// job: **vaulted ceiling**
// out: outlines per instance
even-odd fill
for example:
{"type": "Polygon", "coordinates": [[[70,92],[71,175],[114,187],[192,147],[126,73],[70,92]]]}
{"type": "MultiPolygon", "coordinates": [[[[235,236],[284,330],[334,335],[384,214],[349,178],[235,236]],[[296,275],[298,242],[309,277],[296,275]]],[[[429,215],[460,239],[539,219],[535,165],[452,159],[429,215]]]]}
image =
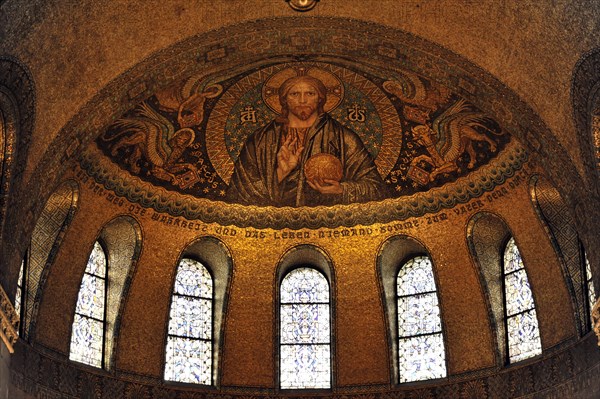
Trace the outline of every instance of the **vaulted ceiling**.
{"type": "Polygon", "coordinates": [[[452,335],[450,369],[456,374],[474,375],[498,366],[492,333],[473,334],[488,328],[488,311],[474,267],[456,266],[458,261],[478,265],[464,237],[456,249],[448,244],[454,237],[471,235],[474,224],[470,217],[483,210],[500,217],[524,246],[540,291],[546,349],[557,350],[582,338],[567,302],[572,295],[562,282],[560,255],[544,258],[553,248],[532,207],[533,176],[539,176],[570,213],[596,273],[600,276],[600,245],[596,220],[600,217],[598,174],[589,118],[598,101],[595,91],[600,80],[596,51],[600,46],[600,5],[587,1],[544,2],[451,0],[320,0],[312,11],[297,12],[283,0],[145,1],[0,1],[0,62],[17,66],[0,70],[0,84],[22,94],[14,114],[20,129],[4,220],[0,282],[10,292],[15,288],[20,260],[49,196],[66,179],[80,184],[79,208],[46,282],[48,288],[39,307],[40,327],[36,342],[60,358],[68,349],[69,317],[61,317],[61,306],[73,306],[87,253],[77,254],[77,239],[92,241],[110,220],[124,214],[139,219],[145,242],[124,314],[116,369],[124,374],[160,379],[164,319],[167,315],[169,287],[177,257],[195,238],[199,229],[175,230],[167,220],[192,222],[221,239],[232,252],[234,279],[225,327],[224,386],[271,389],[273,369],[249,376],[247,371],[263,367],[261,356],[272,349],[273,327],[255,327],[253,320],[271,323],[272,279],[285,251],[299,244],[315,245],[331,255],[340,275],[338,336],[340,356],[338,382],[346,387],[389,386],[384,312],[375,264],[386,241],[399,234],[411,236],[436,256],[446,304],[453,304],[447,323],[452,335]],[[282,208],[229,201],[225,194],[243,139],[277,113],[261,86],[304,68],[316,70],[319,78],[343,89],[346,97],[330,113],[339,119],[359,111],[378,115],[364,129],[356,119],[349,122],[373,156],[387,194],[342,206],[282,208]],[[152,167],[167,162],[167,155],[154,162],[149,155],[135,155],[133,140],[118,141],[141,119],[183,129],[181,109],[204,121],[192,126],[186,160],[213,167],[203,171],[215,182],[180,180],[153,171],[152,167]],[[463,103],[479,124],[471,140],[476,146],[473,155],[452,158],[458,167],[437,178],[436,166],[400,161],[419,155],[406,149],[427,147],[415,137],[419,125],[443,126],[443,116],[463,103]],[[351,238],[346,242],[327,238],[353,227],[370,228],[375,234],[363,240],[351,238]],[[266,120],[247,125],[238,120],[247,103],[266,120]],[[261,231],[267,233],[269,253],[243,239],[261,231]],[[302,231],[280,248],[280,232],[302,231]],[[449,222],[427,227],[428,219],[450,214],[449,222]],[[360,356],[369,371],[349,365],[353,356],[360,356]],[[255,268],[259,281],[251,280],[252,263],[260,261],[272,263],[255,268]],[[184,108],[195,93],[203,101],[199,107],[184,108]],[[427,123],[410,113],[415,110],[429,111],[427,123]],[[352,346],[355,339],[374,351],[372,355],[352,346]],[[142,318],[142,310],[156,298],[156,307],[142,318]],[[231,114],[238,124],[223,135],[231,114]],[[250,296],[258,297],[256,307],[245,311],[250,296]],[[363,319],[349,312],[354,306],[365,311],[363,319]],[[158,255],[173,262],[168,268],[161,266],[158,255]],[[357,259],[371,264],[362,269],[352,263],[357,259]],[[429,176],[420,180],[413,170],[419,169],[429,176]],[[159,334],[147,330],[162,322],[159,334]],[[216,226],[237,230],[237,237],[216,226]],[[482,339],[489,345],[477,352],[482,339]],[[342,272],[359,272],[354,279],[342,272]],[[55,330],[45,329],[54,320],[55,330]],[[156,255],[144,255],[152,247],[156,255]]]}

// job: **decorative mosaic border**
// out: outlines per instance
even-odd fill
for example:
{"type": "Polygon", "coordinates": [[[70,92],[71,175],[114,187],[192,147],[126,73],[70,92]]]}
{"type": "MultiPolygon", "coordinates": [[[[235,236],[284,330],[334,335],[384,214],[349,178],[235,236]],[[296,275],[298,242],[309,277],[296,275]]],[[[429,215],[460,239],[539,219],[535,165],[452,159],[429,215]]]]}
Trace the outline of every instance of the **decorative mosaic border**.
{"type": "Polygon", "coordinates": [[[476,376],[454,376],[447,380],[403,385],[338,387],[334,391],[303,393],[283,393],[272,390],[238,387],[205,388],[186,385],[167,384],[161,380],[153,378],[121,375],[119,379],[103,371],[75,364],[43,353],[20,341],[11,362],[11,386],[9,392],[10,397],[66,399],[71,398],[125,399],[197,399],[201,398],[224,399],[264,399],[285,398],[378,399],[413,399],[417,398],[470,399],[557,398],[599,397],[600,393],[600,380],[596,377],[600,371],[600,351],[596,347],[596,337],[592,333],[580,341],[560,351],[523,364],[502,369],[488,369],[476,376]]]}
{"type": "Polygon", "coordinates": [[[513,141],[496,159],[452,183],[405,197],[361,204],[341,205],[330,207],[304,207],[298,208],[245,206],[198,198],[157,187],[125,172],[113,163],[107,160],[96,150],[91,150],[83,154],[80,160],[80,166],[99,184],[132,202],[148,208],[193,220],[197,219],[207,223],[216,223],[241,227],[268,228],[289,228],[293,229],[367,225],[417,217],[444,209],[448,209],[489,192],[515,174],[528,160],[528,151],[513,141]]]}

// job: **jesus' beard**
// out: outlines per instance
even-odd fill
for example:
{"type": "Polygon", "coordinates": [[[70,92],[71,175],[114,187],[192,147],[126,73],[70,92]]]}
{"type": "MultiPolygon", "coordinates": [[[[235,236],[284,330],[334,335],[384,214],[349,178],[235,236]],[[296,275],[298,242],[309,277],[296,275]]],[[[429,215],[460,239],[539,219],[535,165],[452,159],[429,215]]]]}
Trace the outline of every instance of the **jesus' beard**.
{"type": "Polygon", "coordinates": [[[304,121],[308,120],[311,116],[315,113],[316,109],[314,106],[308,105],[301,105],[303,106],[298,106],[290,108],[290,112],[295,116],[301,120],[304,121]]]}

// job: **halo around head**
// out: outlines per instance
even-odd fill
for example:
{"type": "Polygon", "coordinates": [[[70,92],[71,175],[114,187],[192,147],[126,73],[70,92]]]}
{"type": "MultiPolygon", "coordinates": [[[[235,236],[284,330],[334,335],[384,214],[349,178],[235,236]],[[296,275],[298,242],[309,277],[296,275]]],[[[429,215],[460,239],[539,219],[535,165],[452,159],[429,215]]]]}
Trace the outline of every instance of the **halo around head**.
{"type": "Polygon", "coordinates": [[[342,82],[337,76],[332,73],[319,68],[301,65],[284,69],[270,76],[265,82],[262,89],[262,97],[265,104],[272,110],[278,114],[281,114],[281,105],[279,101],[279,96],[278,92],[281,85],[288,79],[299,76],[310,76],[319,80],[324,84],[327,89],[327,98],[323,111],[328,112],[336,108],[342,102],[344,94],[344,87],[342,82]]]}

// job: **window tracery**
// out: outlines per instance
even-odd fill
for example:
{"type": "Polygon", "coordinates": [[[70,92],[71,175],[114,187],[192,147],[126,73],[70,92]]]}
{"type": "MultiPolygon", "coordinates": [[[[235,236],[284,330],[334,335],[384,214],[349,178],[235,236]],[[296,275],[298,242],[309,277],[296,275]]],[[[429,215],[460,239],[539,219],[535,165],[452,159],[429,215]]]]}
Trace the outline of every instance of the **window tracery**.
{"type": "Polygon", "coordinates": [[[431,260],[426,256],[417,256],[406,262],[398,271],[396,288],[397,296],[398,328],[398,359],[399,383],[431,379],[442,378],[446,376],[445,352],[439,304],[431,260]]]}
{"type": "Polygon", "coordinates": [[[505,307],[505,322],[507,333],[509,362],[513,363],[541,354],[542,350],[538,323],[533,296],[524,265],[519,251],[513,237],[507,242],[504,252],[503,272],[505,307]]]}
{"type": "Polygon", "coordinates": [[[212,384],[212,358],[213,314],[213,283],[212,276],[204,265],[194,259],[184,258],[179,263],[175,281],[170,310],[166,351],[165,372],[164,376],[165,380],[208,385],[212,384]]]}
{"type": "Polygon", "coordinates": [[[591,271],[591,267],[589,261],[587,257],[587,253],[583,250],[584,263],[587,294],[588,304],[588,317],[591,329],[593,329],[592,312],[593,307],[596,302],[595,288],[593,282],[593,276],[591,271]]]}
{"type": "Polygon", "coordinates": [[[331,388],[331,328],[329,283],[323,274],[313,268],[302,267],[293,270],[286,275],[280,284],[280,385],[282,389],[331,388]]]}
{"type": "Polygon", "coordinates": [[[79,290],[72,330],[69,359],[100,368],[103,367],[104,339],[106,321],[105,316],[105,309],[107,285],[107,259],[106,252],[97,240],[89,257],[79,290]]]}
{"type": "Polygon", "coordinates": [[[21,317],[21,313],[24,287],[25,257],[20,264],[19,274],[17,282],[17,287],[15,295],[14,307],[16,314],[21,317]]]}

